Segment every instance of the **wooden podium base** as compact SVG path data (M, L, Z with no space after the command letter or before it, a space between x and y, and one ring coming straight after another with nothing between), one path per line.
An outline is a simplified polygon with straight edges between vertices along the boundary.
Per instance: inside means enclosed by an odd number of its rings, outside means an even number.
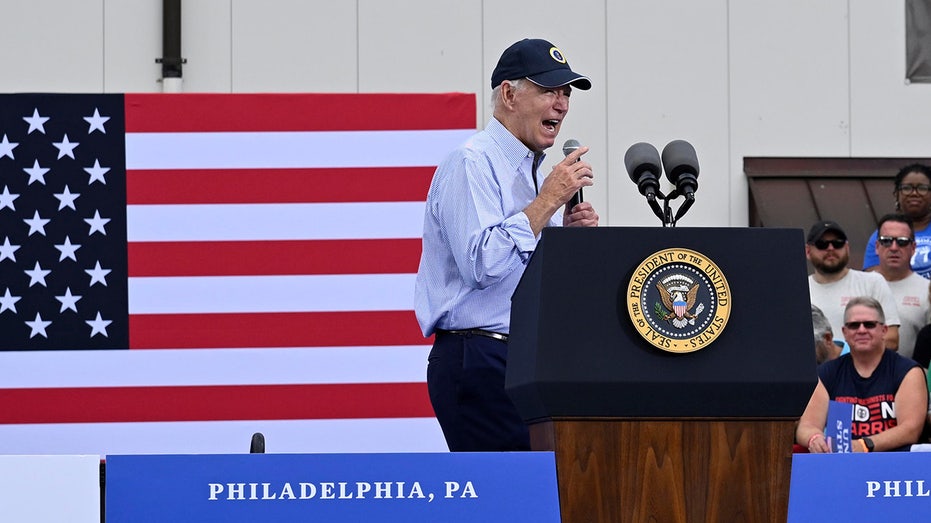
M562 523L677 522L766 522L783 523L787 520L789 487L795 420L746 418L732 419L551 419L530 425L532 449L555 451Z

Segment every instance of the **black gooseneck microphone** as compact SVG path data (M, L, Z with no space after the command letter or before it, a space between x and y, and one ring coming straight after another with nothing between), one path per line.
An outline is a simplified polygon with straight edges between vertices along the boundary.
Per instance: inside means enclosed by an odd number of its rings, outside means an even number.
M653 145L645 142L640 142L632 145L626 152L624 162L630 178L637 186L640 193L646 197L649 202L655 202L659 188L659 178L662 172L662 166L659 153Z
M664 227L674 227L677 222L688 210L695 201L695 193L698 188L697 178L699 173L698 159L694 147L684 140L674 140L666 145L661 158L655 147L647 142L640 142L630 146L625 155L625 165L630 178L637 186L640 193L646 197L647 201L654 213L661 221ZM659 179L664 170L668 180L676 188L666 196L659 188ZM680 196L684 196L685 200L673 216L671 202ZM661 208L658 199L664 202Z
M564 144L562 150L565 156L567 156L578 149L581 145L576 139L568 139ZM583 201L582 191L581 187L576 194L569 200L568 205L569 210L570 210Z
M265 453L265 439L264 435L260 432L255 432L252 437L250 448L250 453Z
M684 195L687 201L694 201L694 194L698 188L697 178L699 173L699 166L696 152L694 148L689 142L682 140L674 140L666 145L662 154L662 162L667 179L675 186L678 193Z

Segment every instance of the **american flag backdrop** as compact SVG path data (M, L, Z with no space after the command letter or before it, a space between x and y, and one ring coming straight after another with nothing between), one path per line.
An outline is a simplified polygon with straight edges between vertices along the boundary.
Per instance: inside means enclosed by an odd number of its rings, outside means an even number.
M252 433L263 432L270 452L390 452L446 450L426 393L425 370L430 341L421 336L413 312L413 283L420 252L424 201L434 168L446 153L476 130L474 94L127 94L0 94L0 454L214 453L247 451Z

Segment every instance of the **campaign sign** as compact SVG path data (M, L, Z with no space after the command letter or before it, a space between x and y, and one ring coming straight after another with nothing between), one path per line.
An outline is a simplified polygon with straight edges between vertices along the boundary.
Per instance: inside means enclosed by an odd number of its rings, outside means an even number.
M242 522L273 521L277 523L318 521L335 522L387 521L410 522L504 522L527 521L560 523L554 454L550 452L515 452L509 453L313 454L169 455L111 455L106 458L106 523L185 522Z
M922 452L879 452L873 453L821 454L794 454L790 486L788 521L802 523L817 521L915 521L916 515L931 513L931 454Z
M840 402L831 400L828 407L827 420L824 432L827 441L833 453L848 453L853 452L851 436L851 431L854 409L854 404Z

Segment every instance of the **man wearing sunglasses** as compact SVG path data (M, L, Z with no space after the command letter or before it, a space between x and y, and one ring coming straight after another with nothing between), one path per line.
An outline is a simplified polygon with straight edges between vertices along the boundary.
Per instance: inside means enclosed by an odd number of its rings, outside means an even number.
M899 318L893 295L886 281L880 274L873 272L864 272L849 268L849 247L846 234L838 223L828 220L816 222L811 228L807 237L806 255L815 272L809 276L810 302L821 309L830 322L835 333L842 331L844 308L851 299L858 296L869 296L879 301L886 313L885 347L897 351L899 338L898 332Z
M918 333L923 326L928 323L929 309L929 281L913 271L910 262L915 252L915 237L911 220L903 214L887 214L880 219L875 247L879 260L879 265L876 271L885 278L893 295L900 321L898 351L903 357L912 358Z
M851 299L845 309L843 333L850 346L850 353L818 366L818 382L797 427L796 441L815 453L831 452L825 433L828 407L831 400L855 405L851 429L853 452L905 450L919 441L924 424L928 401L924 372L916 362L884 349L883 334L886 329L882 306L874 299L860 295Z
M931 167L921 164L911 164L900 169L896 175L894 181L895 212L903 214L911 219L915 233L915 253L911 261L912 269L921 276L927 279L931 279L931 179ZM863 264L864 270L871 271L878 269L879 260L875 247L878 234L878 228L870 237L866 245Z

